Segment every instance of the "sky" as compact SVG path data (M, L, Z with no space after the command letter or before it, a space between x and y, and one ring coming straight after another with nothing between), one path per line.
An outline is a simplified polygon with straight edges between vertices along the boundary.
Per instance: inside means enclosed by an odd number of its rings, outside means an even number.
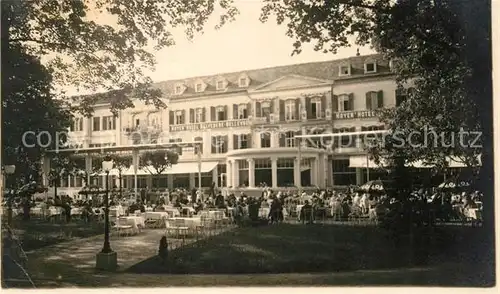
M302 54L291 56L294 40L286 36L286 25L276 25L275 19L271 18L265 24L258 21L263 4L261 0L235 0L235 4L240 12L235 21L228 23L217 31L214 27L217 23L219 15L216 10L202 33L195 35L194 40L188 40L182 28L171 29L176 44L154 53L157 61L155 72L145 72L155 82L240 71L285 65L339 59L356 55L357 47L340 48L336 54L317 52L313 50L313 44L303 44ZM90 18L102 24L113 25L113 19L104 19L97 14L91 12ZM90 92L75 89L70 86L61 88L69 95L90 94ZM370 48L360 48L360 55L375 53Z
M236 4L240 12L235 21L218 30L213 29L213 25L207 26L203 34L195 36L194 41L188 41L181 31L173 31L177 45L163 49L156 54L157 62L156 71L150 74L154 81L160 81L252 69L300 63L338 59L356 55L357 47L343 48L339 50L337 54L317 52L312 49L312 45L304 47L302 54L291 56L293 40L285 35L286 29L284 25L278 26L273 19L264 24L259 21L260 10L263 4L258 0L236 0ZM368 48L360 48L360 54L366 54L374 53Z

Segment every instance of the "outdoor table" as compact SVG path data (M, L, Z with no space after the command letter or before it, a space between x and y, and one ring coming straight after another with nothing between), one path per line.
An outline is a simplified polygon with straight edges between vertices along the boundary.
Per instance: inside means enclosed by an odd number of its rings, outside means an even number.
M110 215L115 216L120 216L125 215L125 209L121 206L112 206L114 207L110 207Z
M214 220L219 220L223 219L224 215L225 214L221 211L213 210L212 211L208 211L208 214L209 218L216 219Z
M167 212L168 213L170 217L179 217L180 215L180 213L178 209L174 208L165 208L165 212Z
M129 225L130 225L135 229L144 228L145 226L145 221L143 217L139 216L127 216L125 217L120 217L120 220L126 220L126 224ZM121 224L121 221L120 222Z
M148 220L148 219L155 220L159 220L163 218L168 218L169 216L168 212L146 212L145 215L145 219Z
M74 207L76 208L72 208L71 211L71 215L81 215L82 213L82 209L78 207Z
M196 228L197 226L201 226L202 222L200 217L186 218L176 217L169 220L183 220L186 227L192 228Z

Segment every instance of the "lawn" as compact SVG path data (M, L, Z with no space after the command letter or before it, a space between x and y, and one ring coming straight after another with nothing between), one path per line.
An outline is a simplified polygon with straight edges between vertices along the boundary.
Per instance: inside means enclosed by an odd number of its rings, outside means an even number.
M69 223L61 222L51 222L43 220L34 219L27 221L15 220L13 224L14 232L16 236L20 241L24 251L29 251L71 240L79 238L85 238L102 234L104 233L104 225L101 223L91 222L93 223L86 223L80 220L74 220Z
M344 275L355 272L363 273L385 273L383 277L377 278L379 282L373 281L370 283L420 285L437 285L450 286L455 285L486 286L492 283L491 269L486 268L484 261L473 241L478 233L477 228L463 227L449 227L441 228L429 244L428 257L424 265L415 263L415 245L404 241L396 246L392 239L382 229L372 226L280 224L255 228L241 228L170 252L170 260L167 266L163 265L157 257L151 257L129 268L127 274L151 274L151 278L161 275L169 275L168 281L174 281L177 274L211 275L268 274L286 275L331 273ZM259 278L245 279L249 285L267 284L263 275L260 283ZM424 266L427 276L421 272ZM326 283L334 282L325 278ZM344 284L350 284L347 279ZM400 275L407 272L406 276Z

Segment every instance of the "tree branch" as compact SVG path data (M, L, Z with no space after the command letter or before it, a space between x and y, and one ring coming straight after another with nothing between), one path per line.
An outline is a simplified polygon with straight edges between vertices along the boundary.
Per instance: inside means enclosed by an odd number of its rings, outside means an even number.
M43 45L55 46L64 47L68 47L66 44L54 42L48 42L46 41L29 38L16 38L12 39L9 39L8 42L30 42L37 43Z

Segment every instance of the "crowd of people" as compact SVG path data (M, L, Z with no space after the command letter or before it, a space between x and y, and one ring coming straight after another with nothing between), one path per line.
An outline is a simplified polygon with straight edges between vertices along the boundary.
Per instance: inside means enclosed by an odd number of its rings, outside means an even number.
M178 188L161 193L154 193L146 189L141 189L139 193L113 191L110 196L110 206L122 206L126 208L127 213L164 210L167 205L178 209L181 213L196 214L200 211L208 209L219 209L223 210L237 221L247 218L254 219L263 218L267 219L272 223L279 223L285 219L284 212L305 222L312 222L316 219L334 218L336 220L346 220L353 218L366 216L379 218L399 204L399 200L388 196L384 191L373 192L361 191L354 186L344 190L322 189L300 193L296 190L275 191L263 184L261 188L262 192L259 197L249 196L242 192L224 194L214 185L205 193L195 188L191 189ZM446 190L419 189L412 193L409 200L436 218L447 221L461 218L465 209L474 208L481 209L482 195L477 191L471 193ZM59 207L67 222L71 221L72 209L76 207L80 209L82 218L87 221L91 221L96 209L104 207L102 194L97 194L82 200L74 200L70 197L64 195L46 199L37 203L27 198L21 198L14 202L13 207L28 210L35 206L40 207L44 210L50 207ZM264 216L258 212L262 209L269 212Z

